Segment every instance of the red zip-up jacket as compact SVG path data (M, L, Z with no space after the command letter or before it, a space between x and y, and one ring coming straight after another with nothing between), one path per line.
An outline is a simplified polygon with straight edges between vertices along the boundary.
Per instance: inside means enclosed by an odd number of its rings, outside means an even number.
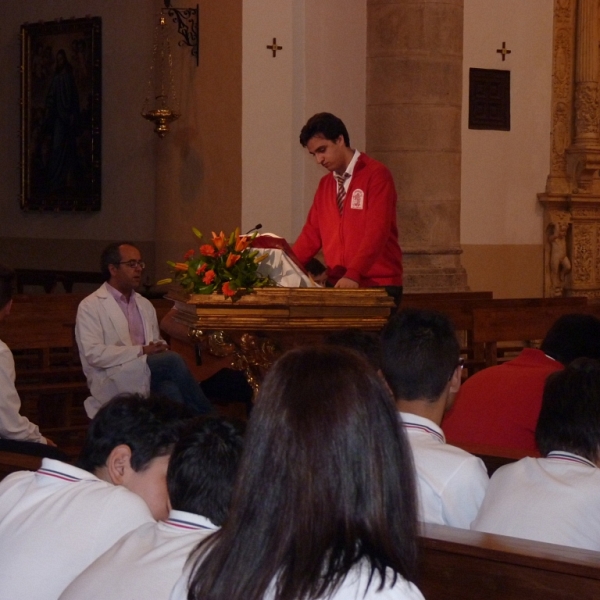
M302 264L306 264L322 247L330 278L337 279L344 276L358 282L361 287L376 286L402 286L402 252L398 242L398 231L396 221L396 211L397 195L391 173L383 164L361 153L356 163L348 191L345 197L343 211L340 216L336 201L337 183L331 172L321 179L305 224L293 247L294 252Z

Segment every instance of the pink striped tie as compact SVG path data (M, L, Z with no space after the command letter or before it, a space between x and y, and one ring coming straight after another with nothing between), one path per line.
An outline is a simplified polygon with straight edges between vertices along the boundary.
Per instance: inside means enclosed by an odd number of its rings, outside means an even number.
M350 173L345 173L342 175L338 175L337 173L333 173L338 185L337 188L337 204L340 215L343 212L344 200L346 193L344 186L344 182L351 176Z

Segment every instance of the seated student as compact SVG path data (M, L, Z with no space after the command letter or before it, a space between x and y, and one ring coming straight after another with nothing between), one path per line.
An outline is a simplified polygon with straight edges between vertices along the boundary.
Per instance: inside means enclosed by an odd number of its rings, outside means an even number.
M420 505L420 519L425 522L468 528L476 515L485 493L489 480L485 466L480 459L458 448L446 444L444 434L440 426L444 413L451 405L461 383L460 349L452 323L445 315L431 311L405 310L392 318L382 331L383 373L396 400L396 404L411 446L417 475Z
M541 404L544 385L547 377L579 357L600 359L600 319L588 314L571 314L560 317L552 326L544 338L540 349L526 348L516 358L501 365L483 369L467 379L458 394L455 403L442 422L444 431L450 443L476 444L518 449L527 452L537 452L534 433Z
M269 370L260 389L248 427L229 517L219 531L202 542L171 593L172 600L209 599L245 600L263 598L271 600L293 599L423 600L413 581L416 556L416 516L413 473L409 449L403 431L398 427L393 402L380 377L362 357L345 349L330 347L297 348L283 355Z
M182 425L189 412L183 405L166 399L133 395L118 397L106 404L92 420L77 467L45 457L38 472L23 471L8 475L0 485L0 596L14 600L49 600L58 598L64 589L77 575L125 534L141 525L168 516L166 476L169 457Z
M0 340L0 450L58 458L65 456L53 448L55 444L41 434L39 427L20 414L21 402L15 386L15 365L13 356L7 345ZM12 305L12 293L15 276L14 271L0 264L0 323L9 315Z
M167 473L167 484L172 509L167 520L143 525L126 535L78 576L60 596L60 600L130 600L133 596L137 600L167 599L174 584L181 575L183 567L190 553L199 542L222 525L228 512L232 488L242 448L242 438L232 425L220 419L197 419L174 447Z
M543 458L526 458L498 469L494 474L479 513L471 528L475 530L599 551L600 547L600 394L600 362L590 359L582 358L575 361L564 370L549 376L544 391L542 405L536 429L536 439Z

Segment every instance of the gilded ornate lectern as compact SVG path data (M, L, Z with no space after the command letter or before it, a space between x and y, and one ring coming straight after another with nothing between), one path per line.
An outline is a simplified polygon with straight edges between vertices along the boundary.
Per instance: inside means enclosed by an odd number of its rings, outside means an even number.
M243 370L249 382L256 392L267 369L282 352L295 346L320 342L328 333L347 328L377 331L384 325L394 307L393 301L382 288L343 289L287 288L264 288L243 297L234 303L220 295L186 295L173 288L166 297L174 302L174 307L161 322L161 329L169 336L172 349L182 354L198 379L204 379L220 369L227 366Z

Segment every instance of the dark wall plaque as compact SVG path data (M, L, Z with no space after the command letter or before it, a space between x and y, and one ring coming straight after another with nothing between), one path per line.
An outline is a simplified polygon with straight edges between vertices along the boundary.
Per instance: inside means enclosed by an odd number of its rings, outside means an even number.
M510 71L501 70L470 68L469 73L469 129L477 129L510 131Z

